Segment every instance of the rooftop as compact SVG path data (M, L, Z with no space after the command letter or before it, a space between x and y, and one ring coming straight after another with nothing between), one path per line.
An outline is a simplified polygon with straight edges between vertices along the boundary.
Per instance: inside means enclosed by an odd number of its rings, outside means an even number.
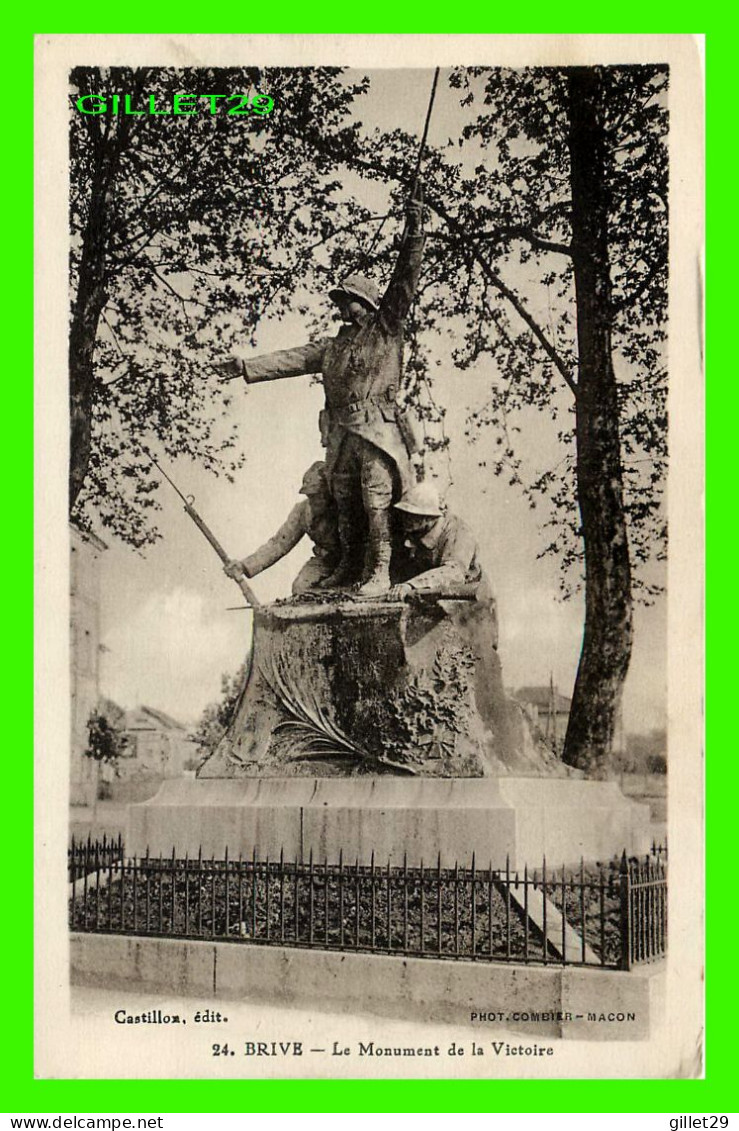
M164 729L184 732L188 729L184 725L162 711L144 705L128 710L126 714L126 728L130 730L139 730L146 729L159 730Z
M555 687L553 695L550 685L542 686L528 686L520 689L514 693L514 698L521 702L535 706L539 709L545 711L549 710L553 699L555 712L560 713L568 713L571 707L571 699L559 693Z

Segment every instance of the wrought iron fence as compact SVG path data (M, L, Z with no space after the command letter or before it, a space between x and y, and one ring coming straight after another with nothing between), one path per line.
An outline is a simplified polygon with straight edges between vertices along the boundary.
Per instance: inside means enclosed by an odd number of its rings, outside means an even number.
M628 866L621 869L620 882L622 937L622 967L628 970L633 964L648 961L663 954L666 948L667 915L666 847L663 856L661 849L645 858L628 862Z
M94 870L77 875L70 901L70 927L76 931L200 939L481 961L578 965L628 969L631 965L660 957L666 949L666 858L655 852L641 860L624 856L605 865L553 869L543 860L541 869L479 869L473 856L471 866L442 867L440 857L433 866L384 865L320 861L259 860L255 854L249 859L156 857L127 858L99 852Z
M118 838L103 836L102 840L92 840L91 835L85 840L78 840L73 836L68 849L68 876L70 884L83 876L105 868L122 859L124 851L123 838L119 833Z

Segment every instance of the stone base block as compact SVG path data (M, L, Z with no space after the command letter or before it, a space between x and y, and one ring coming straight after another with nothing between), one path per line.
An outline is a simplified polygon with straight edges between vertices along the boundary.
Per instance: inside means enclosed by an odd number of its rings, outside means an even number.
M229 942L213 942L72 933L71 938L71 983L197 997L276 1002L302 1008L317 1008L475 1027L480 1042L494 1038L497 1029L526 1036L583 1040L632 1041L650 1038L664 1018L665 965L649 966L628 972L557 966L522 966L277 947L261 947Z
M440 852L443 865L469 862L474 851L479 866L505 867L507 856L512 868L540 864L544 854L551 866L607 858L626 849L629 854L645 853L649 846L649 809L626 798L614 782L506 777L477 779L405 779L383 777L354 779L206 779L165 781L153 799L130 807L125 849L131 855L169 853L222 857L227 848L230 856L278 857L282 849L288 859L321 859L369 862L373 851L377 862L401 864L405 854L409 865L434 864Z

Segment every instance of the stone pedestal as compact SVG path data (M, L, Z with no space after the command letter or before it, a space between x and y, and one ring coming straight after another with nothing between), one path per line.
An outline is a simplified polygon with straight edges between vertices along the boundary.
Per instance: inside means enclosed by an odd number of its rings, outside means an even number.
M131 808L126 848L130 854L163 853L245 856L307 858L369 862L418 863L469 863L474 852L480 866L540 866L543 854L554 865L648 848L648 808L627 800L613 783L583 781L533 738L521 711L505 697L497 653L494 610L491 604L451 599L421 608L400 603L290 603L263 607L255 611L251 670L226 735L194 781L166 781L153 799Z
M508 855L511 867L540 866L544 854L551 866L607 858L625 849L631 854L649 850L649 809L624 797L615 783L578 780L507 777L477 779L339 778L301 779L184 780L164 782L156 798L130 808L126 847L129 854L158 853L196 856L201 849L205 856L239 855L278 858L282 849L287 859L320 859L370 862L373 851L377 863L402 864L405 854L409 865L434 864L440 852L444 866L470 862L473 851L479 866L504 867Z
M505 698L498 655L495 611L493 601L446 600L423 606L384 602L292 603L267 605L255 610L251 670L226 735L199 772L198 778L373 776L480 777L503 773L548 775L566 772L548 749L533 742L518 707Z

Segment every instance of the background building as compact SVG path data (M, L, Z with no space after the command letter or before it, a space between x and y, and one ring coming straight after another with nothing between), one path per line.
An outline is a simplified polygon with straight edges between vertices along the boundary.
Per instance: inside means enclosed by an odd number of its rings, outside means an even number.
M571 706L571 699L559 693L551 680L549 685L533 686L526 686L513 693L513 698L522 705L531 722L537 729L540 735L558 754L562 754ZM613 754L614 764L620 765L625 749L625 738L622 709L617 714L613 745Z
M571 699L559 693L551 682L550 685L524 687L515 692L513 697L522 705L531 722L538 730L542 738L558 753L562 752L571 706Z
M188 768L187 763L197 756L197 747L184 725L163 712L148 706L144 705L125 712L125 730L128 740L125 757L122 761L121 776L144 776L179 777Z
M200 755L199 747L192 739L184 725L163 712L144 704L125 712L120 724L127 741L115 768L105 768L105 792L110 799L120 801L137 801L153 795L165 778L180 777L196 765Z

